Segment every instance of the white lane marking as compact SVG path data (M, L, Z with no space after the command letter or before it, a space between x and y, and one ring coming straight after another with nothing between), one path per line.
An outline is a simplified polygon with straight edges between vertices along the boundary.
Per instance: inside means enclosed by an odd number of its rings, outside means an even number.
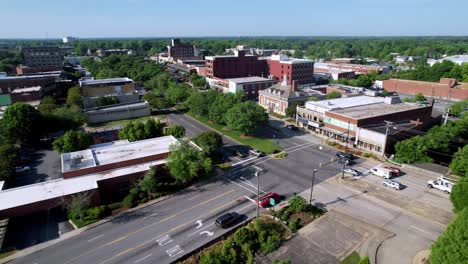
M200 235L206 234L208 236L213 236L214 232L207 231L204 231L200 232Z
M143 220L148 218L151 217L158 215L156 214L158 213L154 213L152 214L147 216L143 218Z
M197 226L196 229L197 229L203 226L202 220L197 220L196 222Z
M102 235L95 237L86 241L91 242L104 236L105 235Z
M225 178L225 179L232 183L233 183L246 190L254 194L256 194L256 192L251 190L244 186L240 184L236 183L236 182L231 180L226 177Z
M207 228L213 225L214 225L214 223L210 223L212 224L207 225L200 229L188 235L187 237L189 237L195 234L197 234L202 230Z
M151 256L153 255L151 254L148 255L134 262L135 263L137 263L146 259L150 257Z
M199 195L196 195L186 200L190 201L195 199L201 195L202 194L197 194Z
M248 180L241 176L240 179L244 181L244 183L252 187L256 190L258 188ZM260 192L265 193L267 192L265 191L260 188L260 190L259 188Z
M157 243L161 246L162 246L171 242L172 242L172 240L170 236L168 235L166 235L156 240Z
M182 248L178 245L177 245L173 247L172 247L167 250L166 251L167 254L171 257L172 257L183 252Z
M255 204L256 204L256 201L253 199L247 196L245 196L243 197L249 200Z
M233 164L230 166L234 166L245 163L252 160L257 158L258 157L254 157L244 160L241 161Z
M431 233L430 233L427 231L423 229L417 227L413 225L411 225L410 228L412 228L424 233L429 235L432 236Z

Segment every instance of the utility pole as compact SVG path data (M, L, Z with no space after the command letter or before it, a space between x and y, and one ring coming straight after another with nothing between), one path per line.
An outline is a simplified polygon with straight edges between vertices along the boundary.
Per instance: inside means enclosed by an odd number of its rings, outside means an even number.
M446 111L443 125L445 126L447 123L449 114L450 108L447 108L447 111Z
M314 181L315 175L318 170L316 169L313 170L311 185L310 197L309 202L310 206L312 203L312 196L314 184Z
M259 216L259 202L260 204L259 197L259 172L257 171L256 170L255 175L257 178L257 201L256 208L257 206L256 211L256 218L260 217Z
M346 142L345 153L347 153L348 149L349 134L350 130L349 132L350 128L350 123L348 120L347 133Z

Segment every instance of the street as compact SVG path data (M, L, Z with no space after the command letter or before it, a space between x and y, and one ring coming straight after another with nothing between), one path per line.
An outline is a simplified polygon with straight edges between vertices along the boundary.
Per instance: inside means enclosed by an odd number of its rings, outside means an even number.
M283 159L274 159L268 156L260 158L250 157L240 160L236 158L230 172L182 191L173 197L115 219L29 255L17 259L12 263L55 263L59 260L64 263L171 263L215 238L223 235L228 231L214 226L214 219L227 212L237 211L244 216L244 221L253 217L255 213L254 199L257 191L254 165L264 169L260 176L260 193L275 192L288 198L294 195L309 190L312 177L312 171L319 168L319 164L329 163L315 174L314 203L327 208L332 208L393 232L396 236L383 243L377 257L384 263L408 263L418 251L427 248L430 244L443 230L444 226L409 213L394 206L382 203L359 190L341 185L334 176L341 172L342 165L329 160L334 159L336 151L320 145L317 140L298 132L277 128L277 130L266 129L264 133L276 133L275 137L289 155ZM182 114L171 114L167 116L171 122L184 125L189 137L210 129ZM359 158L354 167L362 171L368 170L379 163ZM426 198L435 203L444 205L446 197L436 195ZM237 142L225 139L226 145L231 146ZM413 188L414 184L407 180L408 189Z

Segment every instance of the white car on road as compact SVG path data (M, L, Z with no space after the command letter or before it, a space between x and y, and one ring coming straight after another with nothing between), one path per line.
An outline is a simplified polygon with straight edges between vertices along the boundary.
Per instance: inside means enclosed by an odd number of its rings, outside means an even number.
M453 184L450 183L439 179L440 180L432 180L428 181L428 187L430 188L434 188L442 191L448 194L451 192Z
M396 190L400 190L401 188L401 184L399 182L390 180L387 180L383 182L383 186L392 188Z
M352 174L350 175L356 176L360 175L360 172L354 169L348 168L343 170L345 171L343 172L347 173Z

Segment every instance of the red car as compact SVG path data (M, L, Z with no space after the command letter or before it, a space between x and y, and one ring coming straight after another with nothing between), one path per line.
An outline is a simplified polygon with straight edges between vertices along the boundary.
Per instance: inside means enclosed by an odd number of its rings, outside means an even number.
M276 202L277 201L280 200L280 195L277 193L272 192L265 194L261 196L260 197L260 201L259 205L262 209L263 208L270 206L270 198L274 198Z
M392 171L396 176L400 176L401 172L401 170L395 167L384 167L384 168Z

